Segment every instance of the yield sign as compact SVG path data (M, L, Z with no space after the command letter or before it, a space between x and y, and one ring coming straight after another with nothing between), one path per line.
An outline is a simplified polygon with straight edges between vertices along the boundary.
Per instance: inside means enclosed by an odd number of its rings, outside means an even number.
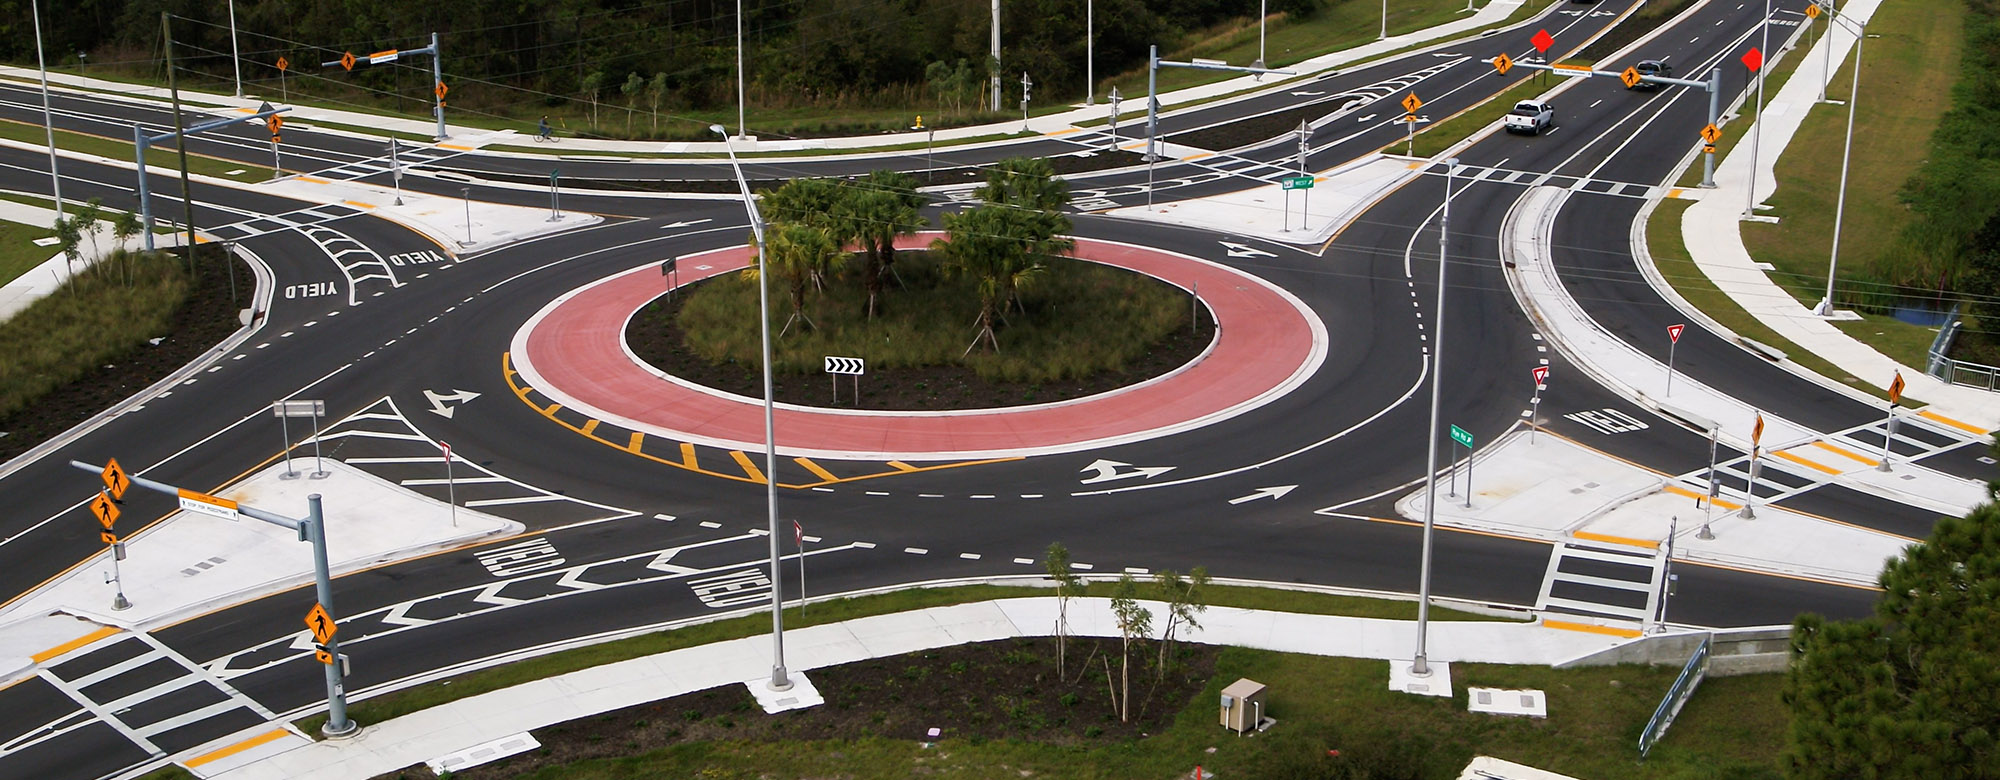
M1537 51L1543 53L1547 52L1554 42L1553 37L1544 29L1537 32L1530 42Z
M1681 335L1685 328L1684 324L1669 325L1667 329L1670 337L1670 343L1677 343Z
M1753 73L1759 71L1763 62L1763 55L1759 48L1753 47L1744 54L1740 61Z
M1537 366L1532 369L1534 381L1538 386L1544 382L1549 372L1548 366Z

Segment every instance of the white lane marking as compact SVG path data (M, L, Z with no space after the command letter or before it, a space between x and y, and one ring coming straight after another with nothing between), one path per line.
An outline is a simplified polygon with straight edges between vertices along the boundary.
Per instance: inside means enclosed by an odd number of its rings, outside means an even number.
M906 547L903 552L916 555L923 555L929 552L926 548Z

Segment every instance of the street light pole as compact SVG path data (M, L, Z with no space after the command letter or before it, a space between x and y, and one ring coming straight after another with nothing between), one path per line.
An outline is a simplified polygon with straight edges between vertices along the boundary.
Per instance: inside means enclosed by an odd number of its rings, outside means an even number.
M726 148L742 194L758 251L759 313L763 368L765 455L765 473L770 571L772 591L773 665L767 687L775 692L792 688L784 659L782 605L783 601L780 560L780 537L775 485L776 466L775 455L773 384L767 268L764 263L765 241L763 222L726 132L720 125L712 125L710 129L723 135Z
M1432 393L1427 448L1426 493L1423 528L1417 631L1417 645L1411 671L1416 676L1427 676L1431 673L1427 663L1427 627L1436 497L1435 486L1437 468L1442 376L1441 367L1447 262L1449 211L1458 157L1446 159L1447 185L1440 224L1437 293L1437 303L1432 320L1434 335L1430 348Z
M51 102L39 20L39 0L31 0L31 8L35 33L38 66L45 122L45 132L49 154L49 168L56 211L58 218L66 218L61 191L56 148L54 141ZM147 236L151 235L150 224L146 229ZM145 172L142 168L139 175L144 176Z
M1266 66L1266 25L1268 18L1268 0L1260 0L1259 33L1259 54L1252 67L1262 68Z
M1094 106L1094 0L1086 0L1086 79L1087 83L1086 100L1086 106Z
M1862 67L1867 23L1863 20L1854 31L1856 36L1856 54L1850 91L1847 101L1849 110L1842 159L1841 174L1825 295L1814 311L1816 315L1830 318L1834 316L1834 291L1839 248L1843 222L1845 197L1850 167L1855 110L1858 99L1858 78ZM1829 14L1828 18L1830 23L1835 17Z
M1386 39L1387 35L1386 32L1387 8L1388 4L1387 0L1383 0L1382 4L1381 25L1379 39Z
M469 187L467 188L462 188L462 195L464 203L466 222L467 238L464 244L468 246L474 244L472 229L472 223L470 213Z
M743 5L742 0L737 0L736 9L737 75L739 98L739 137L747 137L747 125L745 117L746 81L744 66Z
M232 60L234 71L235 97L241 99L243 95L241 76L241 63L234 9L234 0L228 0L228 17L229 21L232 53Z

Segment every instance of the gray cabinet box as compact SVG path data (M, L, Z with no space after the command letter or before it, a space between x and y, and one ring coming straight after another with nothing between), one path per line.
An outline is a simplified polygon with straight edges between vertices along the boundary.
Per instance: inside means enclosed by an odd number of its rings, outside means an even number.
M1266 686L1248 679L1240 679L1223 689L1220 698L1220 717L1221 725L1240 734L1256 729L1263 716L1263 705Z

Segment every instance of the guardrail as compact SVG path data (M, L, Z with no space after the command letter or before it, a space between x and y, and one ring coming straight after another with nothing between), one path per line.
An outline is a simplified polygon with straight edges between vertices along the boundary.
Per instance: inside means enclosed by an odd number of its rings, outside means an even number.
M1683 705L1706 675L1712 641L1704 638L1662 700L1640 736L1638 743L1641 761L1645 759L1651 748L1666 732Z
M1962 326L1962 321L1958 319L1960 304L1954 304L1946 323L1940 330L1928 351L1928 362L1925 370L1928 375L1955 385L1975 387L1991 391L2000 390L2000 367L1949 358L1948 353L1952 343Z

